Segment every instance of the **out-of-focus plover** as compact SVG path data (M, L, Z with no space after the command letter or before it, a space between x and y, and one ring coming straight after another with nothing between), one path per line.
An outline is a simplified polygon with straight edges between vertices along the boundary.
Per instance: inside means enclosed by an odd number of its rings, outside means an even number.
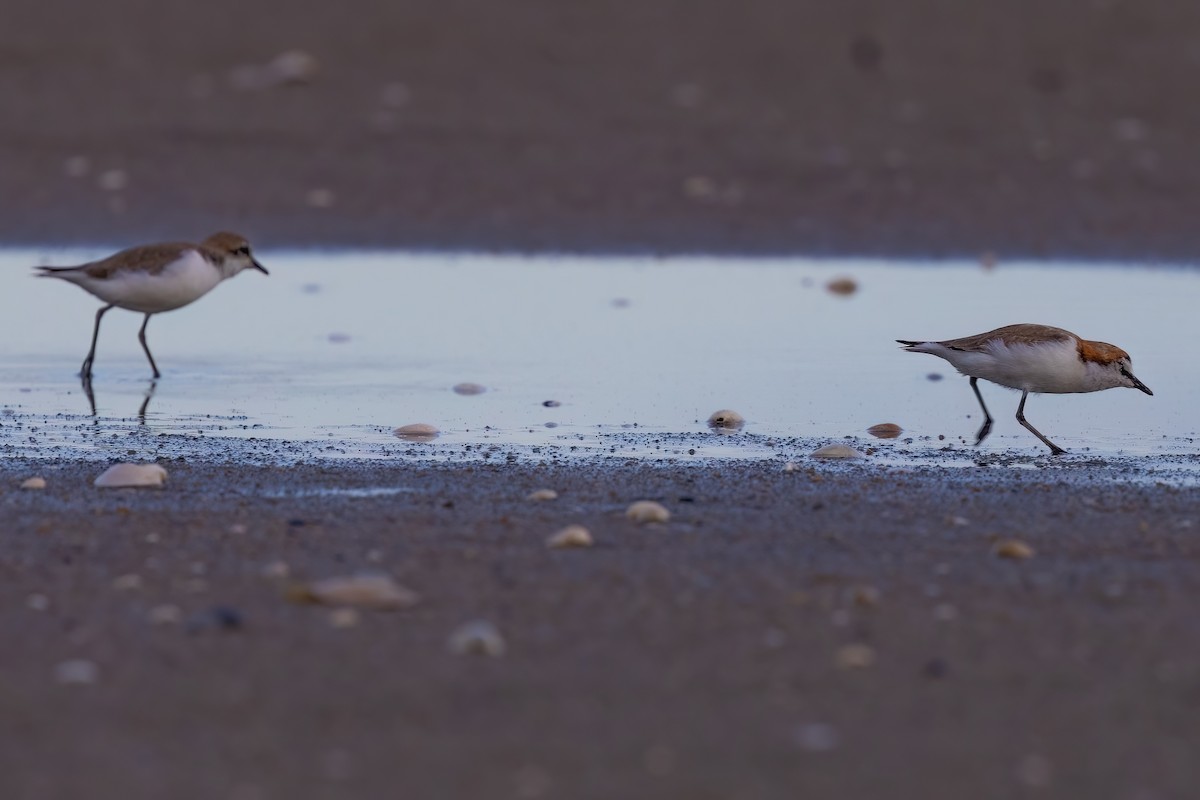
M202 297L222 281L250 267L268 274L266 269L254 259L249 243L241 235L219 231L198 244L182 243L151 244L127 249L101 260L73 267L38 267L41 277L54 277L75 284L107 303L97 311L91 346L81 368L81 375L86 381L91 377L101 319L109 309L116 307L146 314L139 334L139 340L148 358L155 378L161 376L146 342L146 329L151 315L180 308Z
M1153 392L1132 374L1130 356L1125 350L1110 344L1083 339L1065 329L1037 324L1019 324L1002 327L982 334L944 341L919 341L897 340L907 351L933 354L946 360L969 379L986 419L977 434L977 446L989 435L993 421L976 383L980 378L1023 392L1016 414L1018 422L1040 439L1056 455L1066 452L1034 428L1024 417L1024 406L1029 393L1083 393L1119 387L1136 388L1151 396Z

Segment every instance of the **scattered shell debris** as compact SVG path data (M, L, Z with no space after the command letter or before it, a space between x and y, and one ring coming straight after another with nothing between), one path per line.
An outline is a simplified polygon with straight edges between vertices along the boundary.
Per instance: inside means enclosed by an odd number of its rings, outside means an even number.
M799 467L795 462L788 461L783 466L783 472L788 473L792 473L798 471Z
M860 643L844 645L837 652L835 658L836 665L842 669L855 669L866 668L874 665L877 659L875 650L868 645Z
M466 396L479 395L486 392L487 388L481 384L469 382L456 384L452 388L453 392L457 394Z
M389 575L378 573L361 573L356 575L332 577L293 587L287 595L295 602L305 602L336 606L354 606L382 611L407 609L417 604L421 598L417 593L399 584Z
M20 488L24 490L42 490L46 488L47 484L46 480L39 476L26 479L20 484Z
M67 158L63 164L63 172L67 177L76 178L85 177L89 172L91 168L91 162L86 156L78 155Z
M57 682L65 684L85 685L95 683L99 677L99 668L94 662L83 659L74 659L61 662L55 666L54 673Z
M549 489L539 489L529 493L526 497L527 500L533 502L543 502L552 501L558 498L558 494L555 490Z
M858 284L853 278L847 277L840 277L830 280L826 285L826 290L833 294L841 296L848 296L854 294L858 289Z
M1029 544L1017 539L1003 539L996 542L993 546L992 551L996 557L1017 560L1025 560L1035 556L1035 551Z
M898 438L904 430L898 424L892 423L881 423L868 427L867 432L871 435L883 439L891 439Z
M846 445L838 444L830 444L822 447L814 451L811 455L813 458L830 459L850 459L863 458L864 454L857 450Z
M120 463L111 466L95 479L94 486L101 488L121 488L160 487L165 484L168 473L163 467L157 464L146 464Z
M274 561L264 565L261 573L264 578L271 579L286 579L290 574L290 569L288 564L282 561Z
M402 426L395 429L393 433L396 437L412 441L431 441L439 435L440 431L434 425L423 423L415 423Z
M656 501L643 500L632 503L626 510L625 514L627 518L639 524L654 523L665 523L669 521L671 515L667 508Z
M717 430L723 430L734 431L742 429L745 424L745 420L743 416L736 411L729 409L723 409L715 412L708 418L707 423L708 427Z
M461 625L453 631L449 638L448 645L451 652L458 655L479 655L491 657L502 657L507 649L507 643L495 625L487 620L475 620Z
M572 548L582 548L591 547L594 543L590 531L584 526L575 524L565 527L545 540L548 547L561 549Z

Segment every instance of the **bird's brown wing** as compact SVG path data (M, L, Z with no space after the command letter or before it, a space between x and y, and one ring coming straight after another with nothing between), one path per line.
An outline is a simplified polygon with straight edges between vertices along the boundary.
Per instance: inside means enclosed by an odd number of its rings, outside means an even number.
M939 342L942 346L961 351L976 352L984 350L989 342L1002 338L1007 344L1036 344L1048 341L1060 341L1067 340L1078 342L1080 338L1066 330L1051 326L1025 323L1002 327L982 334Z
M124 269L139 270L152 274L158 274L187 250L197 249L196 245L185 243L163 243L136 247L125 250L101 260L76 267L93 278L105 279Z

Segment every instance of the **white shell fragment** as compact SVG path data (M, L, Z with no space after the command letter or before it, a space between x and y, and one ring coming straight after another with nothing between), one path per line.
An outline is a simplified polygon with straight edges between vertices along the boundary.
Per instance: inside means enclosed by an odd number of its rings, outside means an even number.
M431 441L437 437L440 432L435 426L424 423L415 423L396 428L394 431L394 435L400 438L412 441Z
M104 488L161 487L166 482L167 472L163 467L157 464L144 464L122 463L111 466L94 481L94 486Z
M32 477L27 479L20 484L20 488L26 490L42 490L46 488L47 484L44 478L40 477Z
M483 394L487 391L486 387L477 383L465 382L454 385L452 388L453 392L457 394L467 396Z
M335 606L354 606L378 610L400 610L410 608L419 602L419 595L395 582L390 576L378 573L364 573L355 575L332 577L316 581L300 588L296 595L299 600Z
M720 430L739 430L743 428L745 424L745 420L743 416L736 411L728 409L723 409L715 412L708 418L707 423L708 427Z
M670 512L659 502L644 500L635 502L626 509L626 517L639 524L652 523L667 523L670 518Z
M819 448L810 455L815 458L830 459L851 459L864 457L864 454L855 449L845 445L837 444L833 444Z
M485 620L475 620L462 625L453 631L447 644L451 652L458 655L480 655L498 658L506 653L507 645L496 626Z
M589 530L582 525L569 525L551 536L546 541L547 546L551 548L582 548L591 547L594 542Z
M538 489L527 495L526 500L533 502L543 502L552 501L558 498L558 493L551 489Z

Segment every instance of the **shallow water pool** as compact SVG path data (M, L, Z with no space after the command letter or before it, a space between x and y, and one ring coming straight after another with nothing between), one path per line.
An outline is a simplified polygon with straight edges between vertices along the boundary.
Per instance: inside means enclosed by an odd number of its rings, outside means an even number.
M967 262L919 263L845 259L640 258L369 253L262 253L271 277L245 272L191 306L152 319L148 340L165 377L154 383L136 337L141 315L116 310L105 317L93 380L95 415L77 376L99 302L73 285L29 277L31 264L83 262L105 251L0 251L0 453L15 456L144 454L155 438L176 443L240 439L248 456L273 449L345 457L403 456L474 457L508 447L640 457L784 457L828 441L844 441L897 458L919 459L935 453L967 463L996 452L1041 457L1046 449L1012 419L1019 394L982 383L996 423L989 441L972 448L981 415L966 380L933 356L903 353L894 338L953 338L1020 321L1052 324L1124 347L1155 397L1122 388L1093 394L1032 396L1025 411L1031 423L1076 456L1189 457L1196 452L1200 367L1185 351L1200 333L1195 307L1200 275L1184 269L1121 265L1010 263L989 269ZM720 436L707 431L705 419L726 407L746 417L745 435ZM396 425L430 422L443 432L432 446L400 441L390 433ZM899 440L874 440L865 429L885 421L905 429ZM851 276L860 288L848 297L826 291L827 282ZM462 381L482 384L488 391L466 397L451 390Z

